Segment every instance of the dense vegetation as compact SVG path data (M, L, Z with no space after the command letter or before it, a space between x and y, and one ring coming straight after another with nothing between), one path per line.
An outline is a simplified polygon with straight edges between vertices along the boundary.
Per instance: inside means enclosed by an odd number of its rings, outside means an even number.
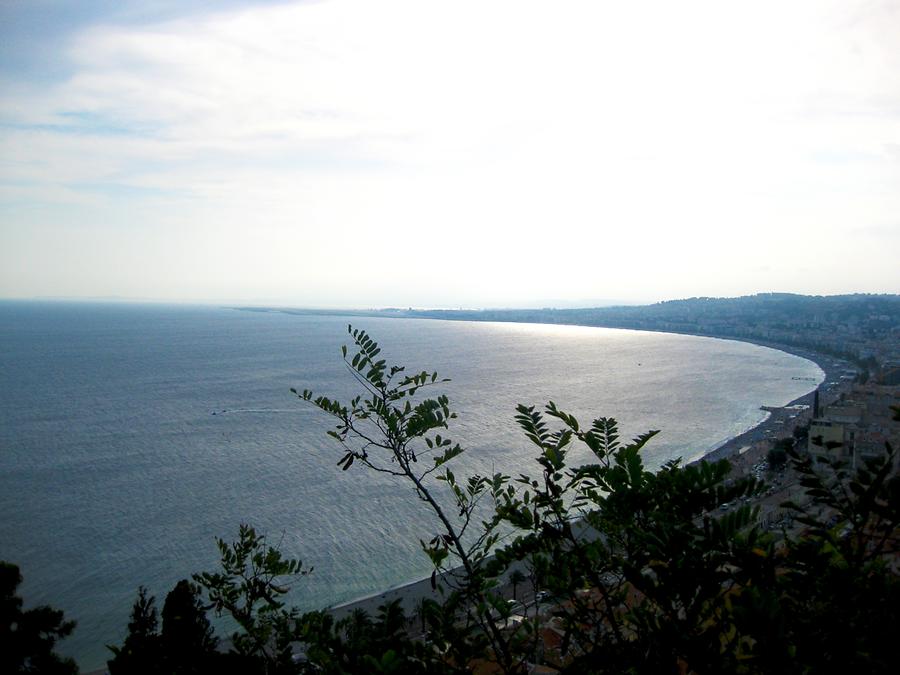
M0 673L45 673L49 675L66 675L79 672L73 660L61 657L54 652L56 642L70 634L76 626L74 622L65 620L63 612L47 606L40 606L27 610L23 610L23 600L16 594L23 578L17 565L0 561Z
M234 543L219 542L223 569L180 582L165 599L160 633L153 598L140 589L124 644L113 649L111 673L358 673L527 672L533 663L570 673L697 673L896 672L897 660L893 643L900 611L897 554L900 490L892 447L852 474L841 465L790 454L811 501L788 505L801 528L774 533L759 528L754 500L766 487L752 478L731 480L727 461L685 466L673 461L654 473L644 467L640 453L655 431L622 443L614 419L600 418L585 426L551 402L542 409L519 405L515 420L536 451L533 474L456 477L451 463L464 449L447 436L454 414L447 396L427 394L443 382L435 372L410 373L379 358L380 348L366 333L351 329L352 349L342 348L347 369L360 385L360 395L345 404L307 391L294 392L335 419L331 436L340 448L337 464L344 470L382 471L408 483L424 507L432 511L440 528L423 536L422 548L435 567L432 582L442 590L440 602L423 601L414 617L405 616L397 603L383 606L377 617L358 612L339 622L326 612L299 613L282 602L289 582L310 572L245 524ZM227 650L214 637L206 614L211 610L230 617L234 628ZM574 467L567 462L575 443L590 449L593 462ZM739 504L726 512L718 507L726 502ZM516 605L508 601L515 594L526 601ZM30 672L25 665L3 672Z

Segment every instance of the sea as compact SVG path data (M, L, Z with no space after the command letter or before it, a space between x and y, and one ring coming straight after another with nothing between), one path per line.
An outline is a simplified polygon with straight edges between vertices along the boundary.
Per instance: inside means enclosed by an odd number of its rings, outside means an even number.
M58 651L75 657L84 671L102 667L109 656L106 644L121 644L138 585L147 587L161 605L166 593L182 578L217 567L216 537L233 540L241 523L248 523L314 572L294 583L289 601L303 610L335 605L428 575L431 570L418 542L432 538L438 527L406 483L355 465L345 472L337 464L342 450L326 433L333 421L289 392L293 386L347 401L360 390L341 359L341 344L349 344L348 323L367 331L380 345L387 362L452 378L432 393L447 393L458 416L446 434L467 449L454 463L455 474L538 472L534 449L514 424L516 404L543 406L550 400L587 423L598 416L617 418L624 439L654 428L662 431L643 452L647 466L656 467L673 458L696 459L765 419L761 405L781 406L813 389L825 374L810 360L743 342L670 334L571 326L308 315L207 306L104 303L2 301L0 313L0 558L21 566L25 607L48 603L78 622L74 634L60 643ZM590 461L589 452L575 448L570 457L574 463Z

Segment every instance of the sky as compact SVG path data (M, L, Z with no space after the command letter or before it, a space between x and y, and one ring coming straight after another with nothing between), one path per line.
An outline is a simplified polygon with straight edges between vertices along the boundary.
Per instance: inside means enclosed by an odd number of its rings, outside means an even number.
M0 0L0 298L69 297L333 307L474 307L579 306L777 291L816 294L900 291L900 0L723 1L331 0L288 2L237 0Z

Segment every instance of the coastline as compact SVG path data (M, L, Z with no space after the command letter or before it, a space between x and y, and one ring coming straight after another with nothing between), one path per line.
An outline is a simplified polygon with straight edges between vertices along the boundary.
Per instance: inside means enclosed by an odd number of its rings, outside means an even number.
M459 321L475 323L488 322L609 328L654 333L660 333L741 342L771 349L803 358L815 363L825 374L824 379L807 393L782 406L769 406L764 403L759 406L770 414L759 423L741 434L726 440L700 457L685 463L692 464L705 460L712 461L739 456L742 450L767 439L779 438L778 432L787 428L793 418L798 422L810 418L815 392L826 394L832 383L840 383L843 371L857 368L842 359L804 347L799 347L750 337L647 328L631 328L599 325L595 323L583 323L494 319L485 319L451 316L412 316L401 310L394 312L367 310L350 311L342 310L302 310L267 307L237 307L230 308L237 311L280 312L290 314L318 314L348 316L362 316L393 319L415 319L427 321ZM793 406L810 406L807 411L787 410Z
M728 439L699 458L690 462L695 463L705 460L714 461L726 458L732 461L739 457L741 462L750 461L752 457L764 456L764 451L741 453L744 449L755 446L762 448L761 441L791 434L794 424L802 421L810 416L815 391L823 393L830 389L829 383L840 382L840 377L854 366L837 358L805 349L750 339L710 335L691 334L697 337L702 337L743 342L773 349L812 361L824 372L824 379L813 387L812 381L810 391L780 407L764 408L770 413L759 424L738 435ZM377 615L380 606L398 599L409 620L408 627L410 633L419 634L420 623L416 609L425 598L438 600L443 596L437 591L432 589L430 576L400 583L387 589L323 609L336 619L340 619L358 610L363 610L371 616ZM527 599L530 595L523 585L519 588L519 597ZM811 408L805 412L788 409L798 405L807 405ZM108 671L104 668L89 671L88 675L99 675ZM504 594L511 597L512 587L508 585L503 588ZM681 335L687 334L668 331L650 331L644 332L668 332ZM796 418L792 418L791 414L797 412Z
M757 425L738 435L727 440L690 464L725 459L733 459L747 452L747 460L759 453L748 451L763 441L792 434L794 426L791 421L799 422L810 418L816 392L825 393L833 382L840 382L840 377L851 365L836 358L806 349L754 340L710 335L695 335L695 336L744 342L777 350L812 361L824 372L824 379L808 392L779 407L760 406L769 412L768 416ZM384 591L350 601L327 609L337 620L360 608L374 617L380 605L399 599L402 607L409 617L414 618L417 605L424 599L438 599L441 595L432 589L429 576L424 578L397 585ZM809 406L805 411L791 408L795 406Z
M833 383L839 383L844 371L854 367L840 359L806 349L756 340L708 336L697 337L714 337L718 339L728 339L773 349L812 361L824 372L824 379L807 393L790 401L786 405L778 407L760 406L769 412L768 416L756 426L728 440L691 463L702 461L715 461L739 455L741 450L768 439L775 439L791 434L796 423L810 418L816 392L820 393L820 400L824 400L823 395L827 393ZM790 410L796 406L809 406L805 411Z

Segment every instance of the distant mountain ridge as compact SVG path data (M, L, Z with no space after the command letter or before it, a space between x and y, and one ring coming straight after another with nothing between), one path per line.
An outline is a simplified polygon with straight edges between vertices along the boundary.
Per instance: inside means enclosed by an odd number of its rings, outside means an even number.
M761 293L754 295L727 298L701 297L663 301L647 305L624 305L583 308L484 309L404 309L396 307L362 310L242 307L237 308L250 311L278 311L301 314L380 316L458 320L553 323L647 329L661 323L696 328L700 326L724 326L733 322L748 324L765 324L775 328L807 327L835 324L862 325L877 330L900 326L900 294L856 294L825 296L812 296L788 293Z
M659 302L654 304L571 309L567 308L452 310L445 309L315 310L280 308L243 308L255 311L278 311L300 314L374 316L378 317L561 324L671 332L746 340L777 346L814 350L873 365L900 364L900 294L858 294L823 296L811 296L787 293L762 293L734 298L699 297Z
M451 319L574 323L599 326L645 328L646 324L661 321L696 325L698 322L737 319L791 326L848 321L855 322L900 323L900 295L887 294L881 295L860 294L827 296L810 296L786 293L766 293L734 298L698 297L660 302L649 305L562 309L549 308L518 310L514 309L486 310L409 310L396 312L407 316Z
M809 296L785 293L766 293L734 298L715 298L701 297L660 302L653 305L568 309L500 310L410 310L391 315L451 320L502 321L565 324L670 332L745 340L786 348L811 350L853 360L866 369L896 370L900 365L900 295L890 294L879 295L861 294L826 296Z

